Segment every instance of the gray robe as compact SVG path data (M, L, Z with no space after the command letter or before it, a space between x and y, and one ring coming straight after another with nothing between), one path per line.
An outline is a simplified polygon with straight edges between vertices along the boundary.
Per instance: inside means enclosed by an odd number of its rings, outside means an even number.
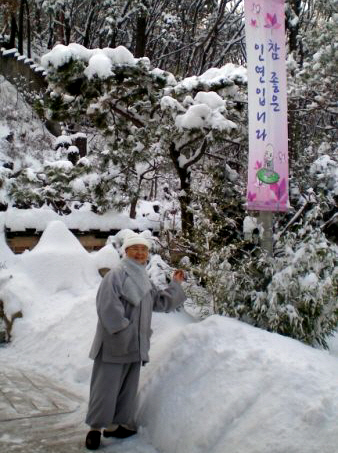
M126 269L122 265L109 272L102 281L97 294L97 305L98 321L96 333L90 352L90 356L94 361L91 383L89 405L86 419L86 423L93 428L99 429L110 424L126 424L132 427L141 363L149 361L148 353L150 345L152 311L170 311L182 304L186 297L179 283L173 281L165 290L159 290L152 284L146 283L141 291L142 298L135 297L135 288Z
M97 295L97 306L98 320L96 334L90 352L90 358L95 359L102 346L102 362L117 363L145 362L149 361L148 353L150 345L152 311L166 312L173 310L182 304L186 298L185 294L179 283L172 281L165 290L159 290L152 284L149 292L145 294L138 305L131 300L127 300L128 288L124 287L129 280L127 271L121 265L106 274L100 285Z

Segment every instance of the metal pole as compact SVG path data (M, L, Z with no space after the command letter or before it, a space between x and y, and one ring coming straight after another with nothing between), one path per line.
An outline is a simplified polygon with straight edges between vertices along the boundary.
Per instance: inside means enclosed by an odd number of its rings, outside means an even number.
M258 222L263 228L263 233L261 239L261 244L262 248L266 250L270 256L273 256L273 212L265 211L260 211L259 213Z

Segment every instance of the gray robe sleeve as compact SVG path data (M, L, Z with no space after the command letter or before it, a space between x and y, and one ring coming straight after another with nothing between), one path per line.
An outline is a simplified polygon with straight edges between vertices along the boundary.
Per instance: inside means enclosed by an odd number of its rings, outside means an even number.
M173 280L165 290L158 290L154 285L152 292L154 303L153 310L159 312L167 312L175 310L178 307L186 300L186 296L181 286L181 284Z
M97 294L96 302L98 317L102 325L107 332L107 333L112 334L116 333L126 328L129 324L129 320L125 316L125 308L120 299L121 289L120 278L116 272L108 272L102 281Z

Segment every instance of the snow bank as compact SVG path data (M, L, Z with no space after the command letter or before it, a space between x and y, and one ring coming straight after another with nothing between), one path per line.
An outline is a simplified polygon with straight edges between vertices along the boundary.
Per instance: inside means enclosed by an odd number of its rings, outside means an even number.
M144 372L140 396L138 420L146 429L152 444L161 452L170 453L186 452L193 453L278 453L332 453L338 444L337 418L338 414L338 389L336 384L338 365L336 360L324 353L287 338L251 327L235 320L214 316L203 322L186 326L172 337L167 338L154 345L151 362Z
M128 446L136 451L138 446L143 445L141 452L149 452L144 445L145 440L160 453L301 453L333 453L338 440L337 420L338 412L338 393L336 382L338 367L337 360L322 351L315 350L293 340L257 329L235 320L214 316L202 322L194 322L183 311L170 314L154 313L151 361L141 372L137 418L141 433ZM95 295L93 291L75 302L66 317L54 310L54 323L47 328L42 321L29 332L16 329L16 341L2 353L2 358L10 360L12 365L33 367L38 371L57 376L65 385L76 388L87 399L92 362L87 357L96 324ZM112 443L105 446L107 452L114 452L119 445Z
M94 261L75 237L68 230L62 222L56 221L50 223L41 237L39 242L32 251L28 251L17 257L15 263L1 273L0 297L4 302L5 312L8 318L17 311L22 311L24 317L14 323L14 338L16 334L15 329L23 336L33 330L40 330L42 324L44 329L48 329L54 324L55 320L67 315L72 308L77 298L97 288L100 278Z

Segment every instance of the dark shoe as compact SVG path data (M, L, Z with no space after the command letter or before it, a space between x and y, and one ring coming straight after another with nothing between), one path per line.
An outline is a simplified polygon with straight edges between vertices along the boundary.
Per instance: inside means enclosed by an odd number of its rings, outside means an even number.
M125 438L132 436L138 433L136 432L138 431L134 430L128 429L120 425L119 425L117 429L113 431L109 431L105 430L103 432L103 436L106 437Z
M86 445L87 449L92 450L96 450L99 448L100 444L101 432L96 430L92 430L90 431L89 431L86 437Z

